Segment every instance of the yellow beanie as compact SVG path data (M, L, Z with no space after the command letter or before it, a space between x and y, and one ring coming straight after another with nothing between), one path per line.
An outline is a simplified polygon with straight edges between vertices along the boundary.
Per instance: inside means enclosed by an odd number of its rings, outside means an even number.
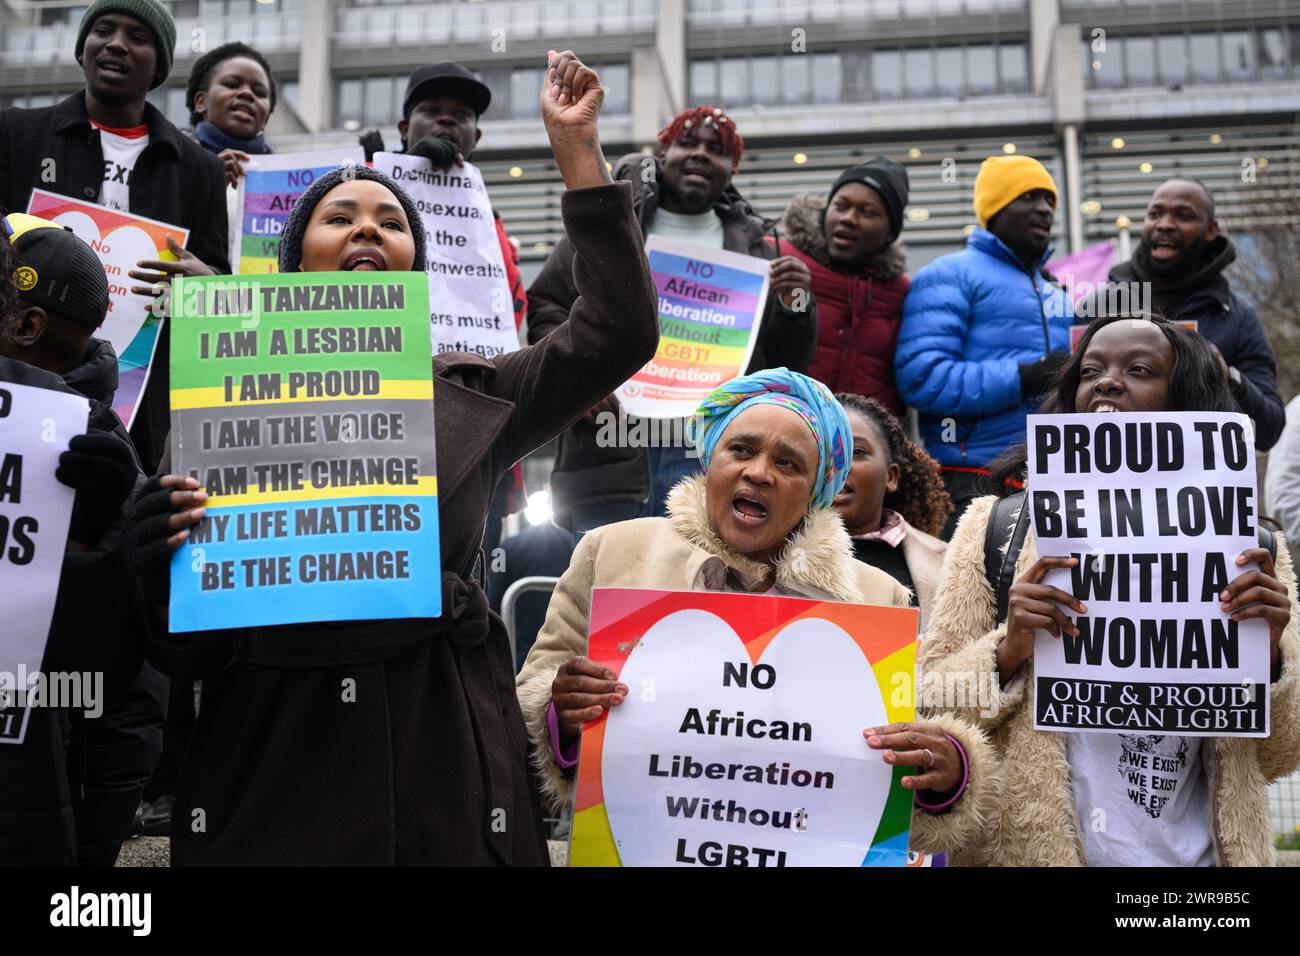
M986 227L989 219L1010 203L1025 193L1037 189L1044 189L1052 192L1054 205L1057 197L1057 187L1051 175L1041 162L1029 156L1009 155L990 157L983 162L977 175L974 187L974 209L981 227Z

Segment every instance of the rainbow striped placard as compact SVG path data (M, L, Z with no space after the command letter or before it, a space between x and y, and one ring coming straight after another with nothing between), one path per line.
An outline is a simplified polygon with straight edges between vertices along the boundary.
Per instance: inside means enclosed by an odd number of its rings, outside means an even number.
M175 555L171 567L170 628L176 632L304 622L438 616L441 610L440 566L427 279L425 273L342 273L179 279L173 297L175 320L171 359L173 472L195 476L209 495L206 517Z
M141 259L176 260L167 244L168 236L184 247L188 240L188 230L132 214L35 188L29 201L28 213L68 227L92 248L103 264L109 287L109 308L104 323L94 334L111 344L118 356L118 385L113 401L113 409L128 427L132 424L151 369L161 326L161 319L148 310L149 298L129 291L135 282L128 274Z
M624 703L583 726L569 863L573 866L907 866L912 793L900 785L907 768L884 764L881 753L868 749L862 730L912 718L918 619L917 610L762 595L597 587L592 594L588 658L613 670L630 691Z
M265 274L278 272L278 255L283 225L298 196L312 184L318 176L345 164L364 165L364 151L359 144L325 150L252 156L244 165L245 173L239 182L234 219L237 228L234 234L230 260L239 274Z
M652 235L646 237L645 246L659 297L660 340L655 357L615 393L629 415L650 418L670 418L691 415L705 396L723 383L743 373L753 353L769 290L769 260Z

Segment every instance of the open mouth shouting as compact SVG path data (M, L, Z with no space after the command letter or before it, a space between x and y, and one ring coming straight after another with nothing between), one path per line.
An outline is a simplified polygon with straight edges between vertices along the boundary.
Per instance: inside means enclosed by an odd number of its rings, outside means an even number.
M1122 411L1112 400L1098 400L1091 405L1090 411L1094 413L1116 413Z
M1181 250L1181 243L1172 236L1154 236L1149 243L1150 253L1153 260L1166 261L1177 257Z
M768 517L769 509L765 498L756 492L746 490L739 493L732 498L732 513L737 523L745 527L756 527L762 524Z
M382 252L373 248L356 249L345 259L342 267L342 271L387 271L388 267L387 261Z

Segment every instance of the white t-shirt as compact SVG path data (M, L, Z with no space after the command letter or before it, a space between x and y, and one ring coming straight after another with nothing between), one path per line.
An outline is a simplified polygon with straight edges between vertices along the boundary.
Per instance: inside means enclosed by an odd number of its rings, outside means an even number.
M1214 861L1214 843L1210 807L1209 781L1200 757L1205 738L1170 735L1138 735L1111 733L1066 733L1070 780L1088 866L1212 866Z
M147 126L143 125L129 130L113 130L91 123L99 129L104 164L102 184L98 200L99 204L122 211L130 211L129 192L131 175L138 157L149 143Z
M666 238L693 243L712 248L723 249L724 233L722 221L714 211L693 215L673 213L659 207L656 211L648 229L648 233Z

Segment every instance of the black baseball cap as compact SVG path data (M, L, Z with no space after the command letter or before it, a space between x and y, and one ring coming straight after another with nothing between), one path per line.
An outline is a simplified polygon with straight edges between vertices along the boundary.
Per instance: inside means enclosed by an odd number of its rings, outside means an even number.
M27 214L13 213L5 217L4 232L12 244L17 261L12 277L21 299L93 330L103 324L109 305L109 289L103 264L93 250L67 227Z
M403 118L408 119L414 107L423 100L440 93L456 96L470 104L479 117L486 111L491 103L491 90L466 68L455 62L444 61L418 67L410 74L403 103Z

